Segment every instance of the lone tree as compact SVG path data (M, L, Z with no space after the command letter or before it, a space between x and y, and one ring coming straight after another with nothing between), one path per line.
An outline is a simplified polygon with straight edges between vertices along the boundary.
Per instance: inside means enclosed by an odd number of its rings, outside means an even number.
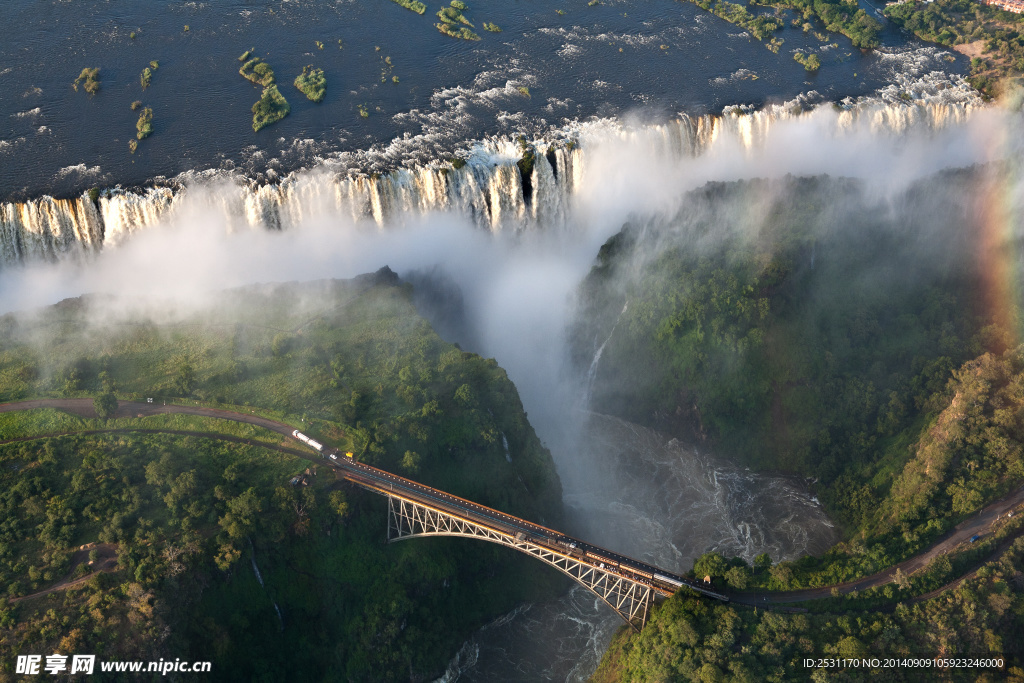
M115 413L118 407L118 402L114 393L110 392L106 392L94 398L94 409L97 415L102 419L106 419Z

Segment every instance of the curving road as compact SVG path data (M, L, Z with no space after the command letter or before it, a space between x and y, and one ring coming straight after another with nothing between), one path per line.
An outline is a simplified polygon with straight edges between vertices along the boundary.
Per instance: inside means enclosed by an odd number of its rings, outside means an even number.
M892 583L897 569L909 575L923 568L936 558L967 542L974 536L988 533L997 522L1024 505L1024 487L993 503L958 525L923 552L875 574L840 584L792 591L759 593L737 593L728 595L731 600L741 604L756 605L796 603L832 597L834 590L843 595ZM542 534L560 542L575 540L557 532L550 530L363 464L344 460L332 463L344 472L347 478L363 486L383 493L389 487L397 485L410 494L422 496L434 505L450 506L453 511L534 534ZM291 438L294 427L265 417L226 410L194 406L121 401L113 417L121 418L143 417L160 414L183 414L217 418L259 426ZM59 409L87 418L96 418L92 399L40 399L0 404L0 413L41 408ZM89 430L74 433L98 433L116 431L167 433L202 436L271 448L317 462L324 461L301 451L245 439L209 433L167 429L125 429ZM704 586L657 568L594 546L577 541L581 548L585 546L609 558L635 565L639 569L667 574L704 593L711 593ZM41 436L11 439L0 443L35 439Z
M834 589L841 595L886 585L893 582L897 568L908 576L922 569L935 559L961 545L969 542L972 537L989 533L999 520L1005 520L1008 512L1016 512L1024 503L1024 486L1016 491L992 503L970 518L955 527L923 552L875 574L839 584L822 587L780 592L730 594L731 599L737 603L755 605L795 603L831 597ZM954 582L940 591L958 584ZM1023 530L1016 535L1024 534Z
M665 596L671 595L684 585L704 595L724 600L729 598L711 589L708 584L683 577L646 563L570 537L562 533L359 462L334 453L326 463L340 471L346 479L367 489L387 496L396 494L418 503L512 536L523 534L552 551L603 572L609 572L633 582L646 585ZM261 426L290 438L295 430L292 426L255 415L197 406L171 405L125 401L120 403L114 417L144 417L148 415L174 413L218 418ZM0 404L0 412L42 408L51 408L65 410L84 417L96 417L91 399L40 399L29 401ZM156 432L203 435L221 438L216 435L168 429L121 428L108 430L90 430L76 433L111 431ZM321 463L331 452L329 448L318 457L303 456ZM230 436L227 440L246 443L250 440ZM41 438L37 436L10 440L15 441Z

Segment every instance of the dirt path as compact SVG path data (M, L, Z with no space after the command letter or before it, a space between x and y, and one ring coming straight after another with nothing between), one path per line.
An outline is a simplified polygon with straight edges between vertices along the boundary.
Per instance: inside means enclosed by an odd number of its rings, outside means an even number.
M118 418L142 417L160 414L185 414L224 419L263 427L286 436L290 436L294 428L290 426L264 417L232 411L195 406L162 404L127 401L120 401L117 410L111 417ZM41 399L18 402L0 403L0 413L41 408L52 408L66 411L84 418L97 418L91 398L80 399Z
M9 603L15 603L46 595L61 590L66 590L83 585L98 574L115 571L117 567L117 547L112 544L89 544L81 548L73 554L71 569L67 576L48 588L29 595L9 599ZM88 574L72 580L76 568L87 561L94 570ZM89 553L94 550L98 551L99 557L94 561L89 561Z
M1024 487L994 502L972 517L958 525L925 551L894 566L872 575L841 584L793 591L758 593L740 593L729 595L732 601L742 604L755 605L796 603L832 597L834 590L842 595L891 583L897 568L909 575L925 567L934 559L969 541L972 536L986 534L1006 513L1024 505ZM256 425L290 437L294 427L264 417L232 411L195 406L121 401L114 417L142 417L159 414L185 414L209 417ZM40 408L55 408L88 418L96 418L92 399L39 399L0 404L0 413ZM198 436L263 447L316 461L315 457L310 454L278 445L212 433L165 429L142 429L123 428L118 429L72 432L79 434L118 432L164 433ZM53 434L13 439L2 443L31 440L62 434ZM955 587L965 576L934 593Z
M958 525L925 551L894 566L872 575L836 585L792 591L779 592L734 594L730 596L733 601L743 604L757 605L795 603L831 597L835 589L841 595L885 585L892 582L897 568L909 575L924 568L934 559L969 541L973 536L987 534L999 520L1007 518L1005 513L1016 510L1024 503L1024 487L1007 496L992 503L977 514Z

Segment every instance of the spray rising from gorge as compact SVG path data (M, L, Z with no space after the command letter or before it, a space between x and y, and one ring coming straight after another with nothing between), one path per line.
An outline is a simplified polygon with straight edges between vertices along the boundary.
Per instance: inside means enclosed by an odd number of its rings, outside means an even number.
M354 223L372 220L379 228L435 212L451 212L490 232L549 230L589 217L578 206L618 185L618 194L626 189L653 200L650 190L666 183L648 183L652 172L669 171L671 178L693 187L703 180L773 173L781 168L794 173L844 173L844 162L859 154L857 142L917 131L944 132L965 123L981 101L963 84L932 76L897 85L875 97L833 105L810 106L804 98L759 110L730 107L721 115L683 116L664 124L641 126L606 119L555 131L543 140L493 139L475 144L465 165L437 164L401 169L371 178L341 175L328 163L290 175L279 184L255 185L227 171L189 172L168 183L142 190L98 189L76 198L0 203L0 266L23 262L79 259L124 242L134 234L196 210L216 215L227 232L249 229L288 230L323 218ZM945 149L946 164L963 165L984 159L966 150ZM704 158L707 162L694 178L687 173L682 160ZM898 169L908 172L917 155L906 149ZM833 141L814 149L801 143L809 135ZM885 146L875 147L880 167L891 167ZM628 210L658 209L638 204ZM925 171L941 164L924 164Z
M328 165L290 176L282 184L257 186L224 173L191 174L173 185L139 191L105 190L95 199L39 200L2 207L4 263L0 276L6 310L25 308L90 291L115 292L130 300L151 293L192 301L208 290L260 281L349 276L388 265L403 275L442 272L462 295L470 349L496 358L516 383L532 422L555 456L575 530L589 539L684 571L697 553L712 547L749 558L767 550L777 559L823 550L834 537L827 519L799 483L750 475L628 423L579 411L587 379L569 369L566 328L575 311L573 296L600 247L628 221L635 224L670 219L688 207L687 192L718 180L827 174L859 177L882 200L943 169L1000 161L1018 149L1019 113L983 108L967 91L924 81L909 104L897 94L836 108L829 104L804 112L800 101L758 111L730 110L716 117L685 117L659 126L600 121L524 146L514 138L479 143L464 168L417 167L374 178L339 178ZM611 632L598 623L584 640L599 653ZM614 324L595 336L595 352L615 334ZM601 357L590 358L593 375L601 372ZM622 468L624 452L640 467ZM701 534L678 535L699 522ZM633 505L641 490L650 505ZM532 148L532 167L519 163ZM741 207L755 217L761 206ZM664 482L653 494L650 481Z

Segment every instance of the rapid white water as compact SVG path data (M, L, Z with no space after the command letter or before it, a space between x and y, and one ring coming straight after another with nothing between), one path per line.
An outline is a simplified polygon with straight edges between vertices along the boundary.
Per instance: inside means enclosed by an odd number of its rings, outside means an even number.
M457 169L447 162L398 169L385 175L351 176L328 160L310 170L293 173L276 184L256 185L228 171L187 172L164 186L141 189L104 188L93 202L88 193L69 199L39 198L28 202L0 203L0 267L37 261L79 260L106 248L120 246L137 233L198 210L218 217L227 230L289 230L316 218L345 217L355 222L369 220L381 227L433 212L452 212L466 217L481 229L493 232L519 232L565 225L587 176L612 170L593 158L604 148L619 146L650 157L648 162L694 158L735 148L744 154L773 153L772 140L787 144L783 127L796 121L828 138L897 135L913 130L940 131L967 122L982 103L963 81L934 74L915 80L900 79L874 97L834 104L811 105L815 94L756 110L742 106L728 107L721 115L683 116L662 124L637 126L617 120L597 120L553 130L545 139L530 142L535 163L525 174L516 164L524 155L520 141L501 137L474 144L464 166Z
M870 100L812 107L809 98L755 110L733 107L717 116L686 117L657 125L601 120L573 125L532 143L537 154L526 184L517 164L523 154L518 140L496 139L477 143L462 169L443 162L372 177L343 176L329 161L270 185L254 185L242 177L222 172L190 173L165 186L143 190L105 189L95 203L88 197L0 205L0 302L10 311L19 295L37 305L89 291L156 283L151 289L180 290L191 282L208 289L260 281L350 276L388 264L400 273L440 266L461 289L480 353L496 358L517 385L532 423L553 452L575 527L566 531L680 572L706 548L748 557L767 550L776 560L822 549L830 530L818 507L791 482L738 471L629 425L602 418L584 426L569 412L578 402L580 386L561 376L569 296L592 264L597 248L632 215L674 215L688 190L714 180L794 174L839 173L896 182L993 158L983 134L1001 123L964 84L936 77L897 83ZM450 675L487 681L487 673L525 666L504 643L520 634L539 633L542 642L556 645L561 664L526 673L520 680L582 680L590 674L618 621L584 592L577 591L550 606L537 605L478 635Z
M797 479L760 474L724 462L647 428L610 416L589 414L572 440L575 451L586 454L586 467L562 469L563 497L574 534L676 572L687 572L696 556L711 550L750 561L767 551L775 562L823 552L839 538L824 512ZM595 596L577 585L567 595L548 603L521 606L477 632L451 661L445 675L434 683L503 681L512 682L561 681L583 683L593 672L622 621Z

